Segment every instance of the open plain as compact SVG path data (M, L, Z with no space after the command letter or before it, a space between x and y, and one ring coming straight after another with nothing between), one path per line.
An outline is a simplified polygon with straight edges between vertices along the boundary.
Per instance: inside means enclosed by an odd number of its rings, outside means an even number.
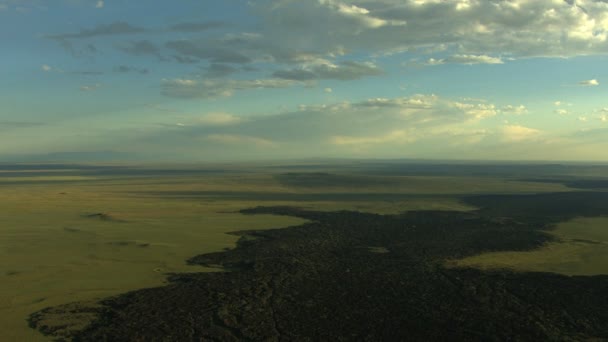
M0 216L0 256L3 260L0 287L0 329L5 339L34 341L52 338L70 338L106 314L103 299L144 288L162 289L188 277L209 283L211 293L217 276L197 278L197 272L240 271L242 264L231 259L239 259L246 241L252 238L259 250L264 250L262 234L230 233L292 227L323 221L322 215L345 215L349 212L371 222L378 220L373 232L362 231L350 260L366 265L361 258L416 253L433 267L445 267L446 272L478 268L492 276L497 270L510 269L524 275L531 271L586 276L607 274L606 261L608 250L603 188L597 169L520 166L511 170L486 166L443 167L439 166L357 164L339 163L330 167L310 165L231 165L166 167L71 165L6 165L0 175L3 211ZM464 247L453 241L454 251L435 255L434 248L443 246L441 229L463 230L457 239L480 239L465 231L473 218L488 230L483 234L485 245ZM418 224L423 230L403 236L394 231L392 217L397 218L410 211L404 225ZM514 219L533 235L504 235L498 227L511 224ZM117 331L137 339L116 327L89 332L83 339L107 338ZM342 226L330 226L328 230L337 229L335 238L350 246ZM564 178L560 181L534 178L541 171ZM399 241L404 237L420 239L425 249ZM293 211L260 209L250 216L246 209L257 208L298 208ZM504 241L506 236L514 237L512 244L502 245L492 239ZM246 324L241 322L232 327L240 332ZM528 199L546 206L530 207ZM289 245L294 241L277 233ZM266 260L261 268L275 266ZM28 323L49 336L28 327ZM253 332L250 338L262 337ZM203 255L219 255L209 259Z

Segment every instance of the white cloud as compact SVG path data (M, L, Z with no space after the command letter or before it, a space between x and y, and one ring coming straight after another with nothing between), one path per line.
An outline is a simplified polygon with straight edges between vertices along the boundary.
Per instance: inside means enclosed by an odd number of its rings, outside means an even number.
M431 66L437 65L448 64L465 64L469 65L480 64L502 64L504 63L501 58L484 55L455 55L441 59L430 58L425 64Z
M578 120L581 122L587 122L588 120L588 118L586 117L580 116L582 117L578 117Z
M387 20L378 18L371 15L369 10L365 8L356 6L357 5L343 3L335 0L318 0L318 2L326 7L340 16L350 19L352 19L359 23L363 27L371 29L376 29L385 26L397 25L398 26L404 25L407 23L402 20Z
M41 70L45 72L49 72L53 70L54 69L50 66L45 64L41 66Z
M333 89L328 87L329 88L325 88L324 91L326 93L332 93L333 91Z
M519 125L507 125L502 128L503 140L506 142L519 142L536 138L541 134L541 131L539 130Z
M4 4L0 4L0 11L6 10L8 9L8 5Z
M497 114L497 110L495 104L477 103L473 103L453 102L452 105L457 108L463 111L468 115L476 119L482 119L494 116Z
M528 113L528 109L523 105L516 106L510 105L508 105L501 108L501 112L504 114L516 115L520 115Z
M586 86L597 86L599 85L599 81L595 79L591 79L589 80L580 81L579 84L579 85Z
M359 62L347 61L336 64L324 59L317 59L312 62L305 62L301 68L286 70L278 70L273 75L274 77L298 81L309 81L321 79L350 80L354 80L369 76L377 76L384 73L382 69L372 62Z
M104 0L98 0L96 3L95 7L98 8L104 8L105 4Z
M565 115L569 114L569 111L565 109L556 109L554 112L557 114L561 115Z

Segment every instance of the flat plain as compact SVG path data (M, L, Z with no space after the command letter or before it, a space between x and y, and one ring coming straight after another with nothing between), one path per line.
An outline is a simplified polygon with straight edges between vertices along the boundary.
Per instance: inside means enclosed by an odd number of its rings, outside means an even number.
M165 166L69 165L8 165L1 169L0 257L3 261L0 271L0 330L6 340L42 341L49 339L26 325L29 315L44 308L76 302L92 302L133 290L162 286L167 283L167 274L214 271L219 269L185 263L193 256L234 248L239 236L229 232L281 228L303 224L307 218L268 213L260 215L243 215L240 210L261 206L285 206L325 212L356 211L365 213L392 214L421 210L473 212L481 206L468 200L467 196L502 195L530 195L577 192L582 190L568 186L567 180L573 177L597 179L602 170L574 167L553 171L566 179L561 181L534 178L548 169L540 167L531 171L523 166L516 172L502 168L477 168L486 174L481 176L463 167L432 167L383 165L338 165L331 167L304 164L295 166L239 165L169 167ZM570 217L547 230L556 239L534 250L490 252L447 262L452 266L475 266L483 269L508 268L523 271L554 272L569 275L607 274L608 246L607 219L599 217ZM84 326L92 317L82 317L73 327Z

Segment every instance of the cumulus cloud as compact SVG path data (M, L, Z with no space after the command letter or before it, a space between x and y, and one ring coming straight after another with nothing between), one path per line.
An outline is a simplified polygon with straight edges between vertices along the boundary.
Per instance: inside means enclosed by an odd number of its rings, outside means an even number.
M582 86L597 86L599 85L599 81L595 79L592 79L588 80L580 81L578 84Z
M565 115L569 114L569 111L565 109L556 109L554 112L557 114L561 115Z
M96 2L96 6L94 7L98 8L102 8L106 5L105 4L104 0L99 0Z
M325 88L324 91L326 93L332 93L333 91L333 89L328 87L329 88Z
M45 64L41 66L41 70L45 72L49 72L53 70L54 69L50 66L46 64Z
M477 119L482 119L494 116L499 112L494 104L478 103L474 103L453 102L452 105L457 108L463 111L472 118Z
M513 115L520 115L528 113L528 109L523 105L516 106L512 105L508 105L501 108L501 112L504 114Z
M254 2L251 7L262 17L263 33L286 50L298 47L315 49L319 52L326 52L337 46L341 46L347 51L365 49L380 52L410 51L414 48L428 48L442 46L447 50L457 51L459 56L454 58L454 62L475 63L500 63L501 60L488 54L514 57L553 56L561 57L607 53L608 49L606 42L608 35L608 2L595 0L559 1L490 0L486 1L468 1L456 0L434 1L406 0L361 0L355 1L277 0ZM314 21L315 25L305 25Z
M273 88L284 88L293 85L293 81L278 79L242 80L231 80L209 79L204 80L184 79L172 79L170 80L163 80L162 86L162 94L166 96L178 98L195 98L206 99L232 96L235 91L252 89Z
M385 26L401 26L406 24L406 22L402 20L387 20L376 17L373 16L368 9L351 4L349 4L333 0L319 0L319 3L324 6L337 15L344 18L355 22L366 28L373 29L379 28Z

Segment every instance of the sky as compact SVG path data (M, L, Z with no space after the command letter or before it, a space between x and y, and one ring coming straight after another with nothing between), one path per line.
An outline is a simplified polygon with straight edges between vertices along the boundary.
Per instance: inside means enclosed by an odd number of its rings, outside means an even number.
M608 0L195 0L0 0L0 160L30 160L54 158L190 162L322 158L398 158L476 160L535 160L608 161Z

